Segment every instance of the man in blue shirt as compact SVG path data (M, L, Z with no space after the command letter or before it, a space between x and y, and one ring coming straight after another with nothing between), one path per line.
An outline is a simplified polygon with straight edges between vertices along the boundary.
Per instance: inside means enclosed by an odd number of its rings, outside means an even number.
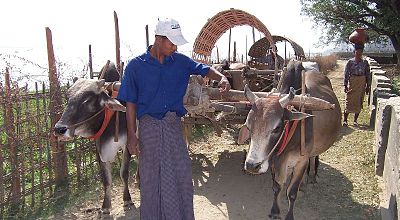
M158 219L189 220L194 219L193 202L193 191L191 163L185 142L183 138L181 119L187 112L183 105L183 99L189 80L190 75L195 74L210 78L219 81L220 91L225 92L229 90L230 86L226 77L210 66L197 62L183 54L177 52L177 46L187 43L181 32L180 24L175 19L164 19L157 22L154 45L150 46L145 53L131 60L126 67L124 76L119 91L118 99L126 102L127 108L127 147L130 153L139 156L139 168L141 199L140 215L142 220L151 220ZM136 119L139 119L139 139L136 134Z

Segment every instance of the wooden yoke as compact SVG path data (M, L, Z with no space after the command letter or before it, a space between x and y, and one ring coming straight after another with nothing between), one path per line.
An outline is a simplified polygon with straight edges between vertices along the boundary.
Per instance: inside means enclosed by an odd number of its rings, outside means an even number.
M305 119L302 119L301 122L301 145L300 154L302 157L305 153ZM304 96L306 94L305 81L305 70L303 70L302 73L302 95ZM305 108L303 104L301 104L301 112L304 112L305 110Z

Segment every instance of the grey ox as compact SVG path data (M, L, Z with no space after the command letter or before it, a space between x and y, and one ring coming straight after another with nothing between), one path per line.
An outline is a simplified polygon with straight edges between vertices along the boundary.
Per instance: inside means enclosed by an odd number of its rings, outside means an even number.
M112 182L111 163L120 149L123 149L123 158L120 170L120 175L122 179L124 188L123 193L124 207L129 207L133 205L128 187L129 167L129 163L131 156L126 148L127 137L126 118L125 107L115 99L111 97L105 89L105 80L85 79L79 78L67 92L68 102L66 107L60 119L56 124L54 128L55 133L60 141L72 139L75 136L95 139L98 160L100 165L100 172L104 189L104 197L101 212L109 215L111 207L111 186ZM119 111L119 123L118 140L114 141L116 126L116 113L112 114L108 126L103 126L103 122L106 117L106 108L115 111ZM107 79L110 72L116 72L115 64L111 64L107 70L105 79Z
M269 217L272 219L280 219L279 196L284 187L288 177L291 177L287 186L286 194L289 204L289 209L285 219L294 219L293 209L297 194L305 172L309 164L309 159L322 153L328 149L334 143L338 136L341 125L341 111L339 103L334 93L329 79L324 75L314 70L306 71L305 78L306 92L312 96L325 100L335 105L334 109L319 111L310 111L304 113L288 110L288 104L294 97L294 89L301 89L301 73L304 68L301 62L293 60L289 62L287 74L282 76L282 83L280 89L281 94L288 93L280 96L272 96L260 98L246 87L245 90L245 95L252 105L246 121L246 126L243 126L239 134L239 138L238 143L242 143L249 137L251 138L250 145L246 158L244 168L248 172L255 174L261 174L267 172L270 166L273 182L274 200ZM305 147L301 153L301 128L300 123L295 129L291 139L285 139L285 137L290 136L289 128L284 127L288 121L291 126L295 120L305 119ZM283 142L287 141L286 148L281 148Z

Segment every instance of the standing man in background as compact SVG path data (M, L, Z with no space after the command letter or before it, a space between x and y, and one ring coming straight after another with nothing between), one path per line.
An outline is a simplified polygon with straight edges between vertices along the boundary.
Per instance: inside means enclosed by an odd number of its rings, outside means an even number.
M265 63L267 63L268 67L267 65L268 70L274 70L275 68L275 54L272 49L272 45L268 50L267 54L265 58ZM277 67L279 71L280 70L283 69L285 60L276 52L278 51L276 45L275 47L277 63Z
M126 67L124 77L119 92L118 99L127 102L127 124L128 128L127 139L127 147L130 153L139 156L140 193L141 197L140 215L142 220L194 220L193 199L193 189L191 163L186 145L183 137L181 119L187 112L183 104L183 100L191 73L219 81L220 92L226 92L231 88L226 77L210 66L197 62L185 55L177 52L177 47L187 43L181 32L180 24L175 19L164 19L157 22L154 45L148 47L146 52L130 61ZM137 139L136 130L136 118L139 122L139 134Z
M364 93L369 94L371 83L371 76L369 64L367 60L363 59L363 54L364 44L354 44L354 57L347 62L344 73L344 91L346 94L346 100L345 105L343 126L348 126L348 119L349 113L354 113L354 126L359 126L357 121L363 105Z

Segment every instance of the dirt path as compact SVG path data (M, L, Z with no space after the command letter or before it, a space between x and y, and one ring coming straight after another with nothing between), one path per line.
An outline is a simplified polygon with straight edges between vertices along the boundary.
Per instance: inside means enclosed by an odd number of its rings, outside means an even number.
M342 129L342 135L332 148L321 156L322 161L319 172L318 183L314 185L307 185L305 192L299 192L295 208L295 218L299 220L324 219L377 219L378 213L378 193L376 180L373 174L373 156L372 152L373 132L367 128L368 120L368 112L362 112L360 118L361 126L356 128L352 126ZM260 220L267 219L272 203L273 194L271 176L269 172L263 175L253 176L246 174L242 171L243 163L247 146L235 144L238 128L226 128L221 138L213 135L192 143L190 147L192 154L193 167L195 218L201 220L223 220L227 219L236 220ZM131 192L135 203L135 209L124 211L122 207L121 187L115 186L113 192L113 207L112 214L108 219L139 219L138 208L140 204L139 199L139 192L136 188ZM97 198L83 203L63 213L51 218L93 219L98 217L96 212L87 212L100 205L101 197L101 192ZM334 88L342 105L344 100L342 77L345 61L339 61L337 69L329 74ZM281 203L283 208L282 213L286 213L287 207L287 199L283 197Z

